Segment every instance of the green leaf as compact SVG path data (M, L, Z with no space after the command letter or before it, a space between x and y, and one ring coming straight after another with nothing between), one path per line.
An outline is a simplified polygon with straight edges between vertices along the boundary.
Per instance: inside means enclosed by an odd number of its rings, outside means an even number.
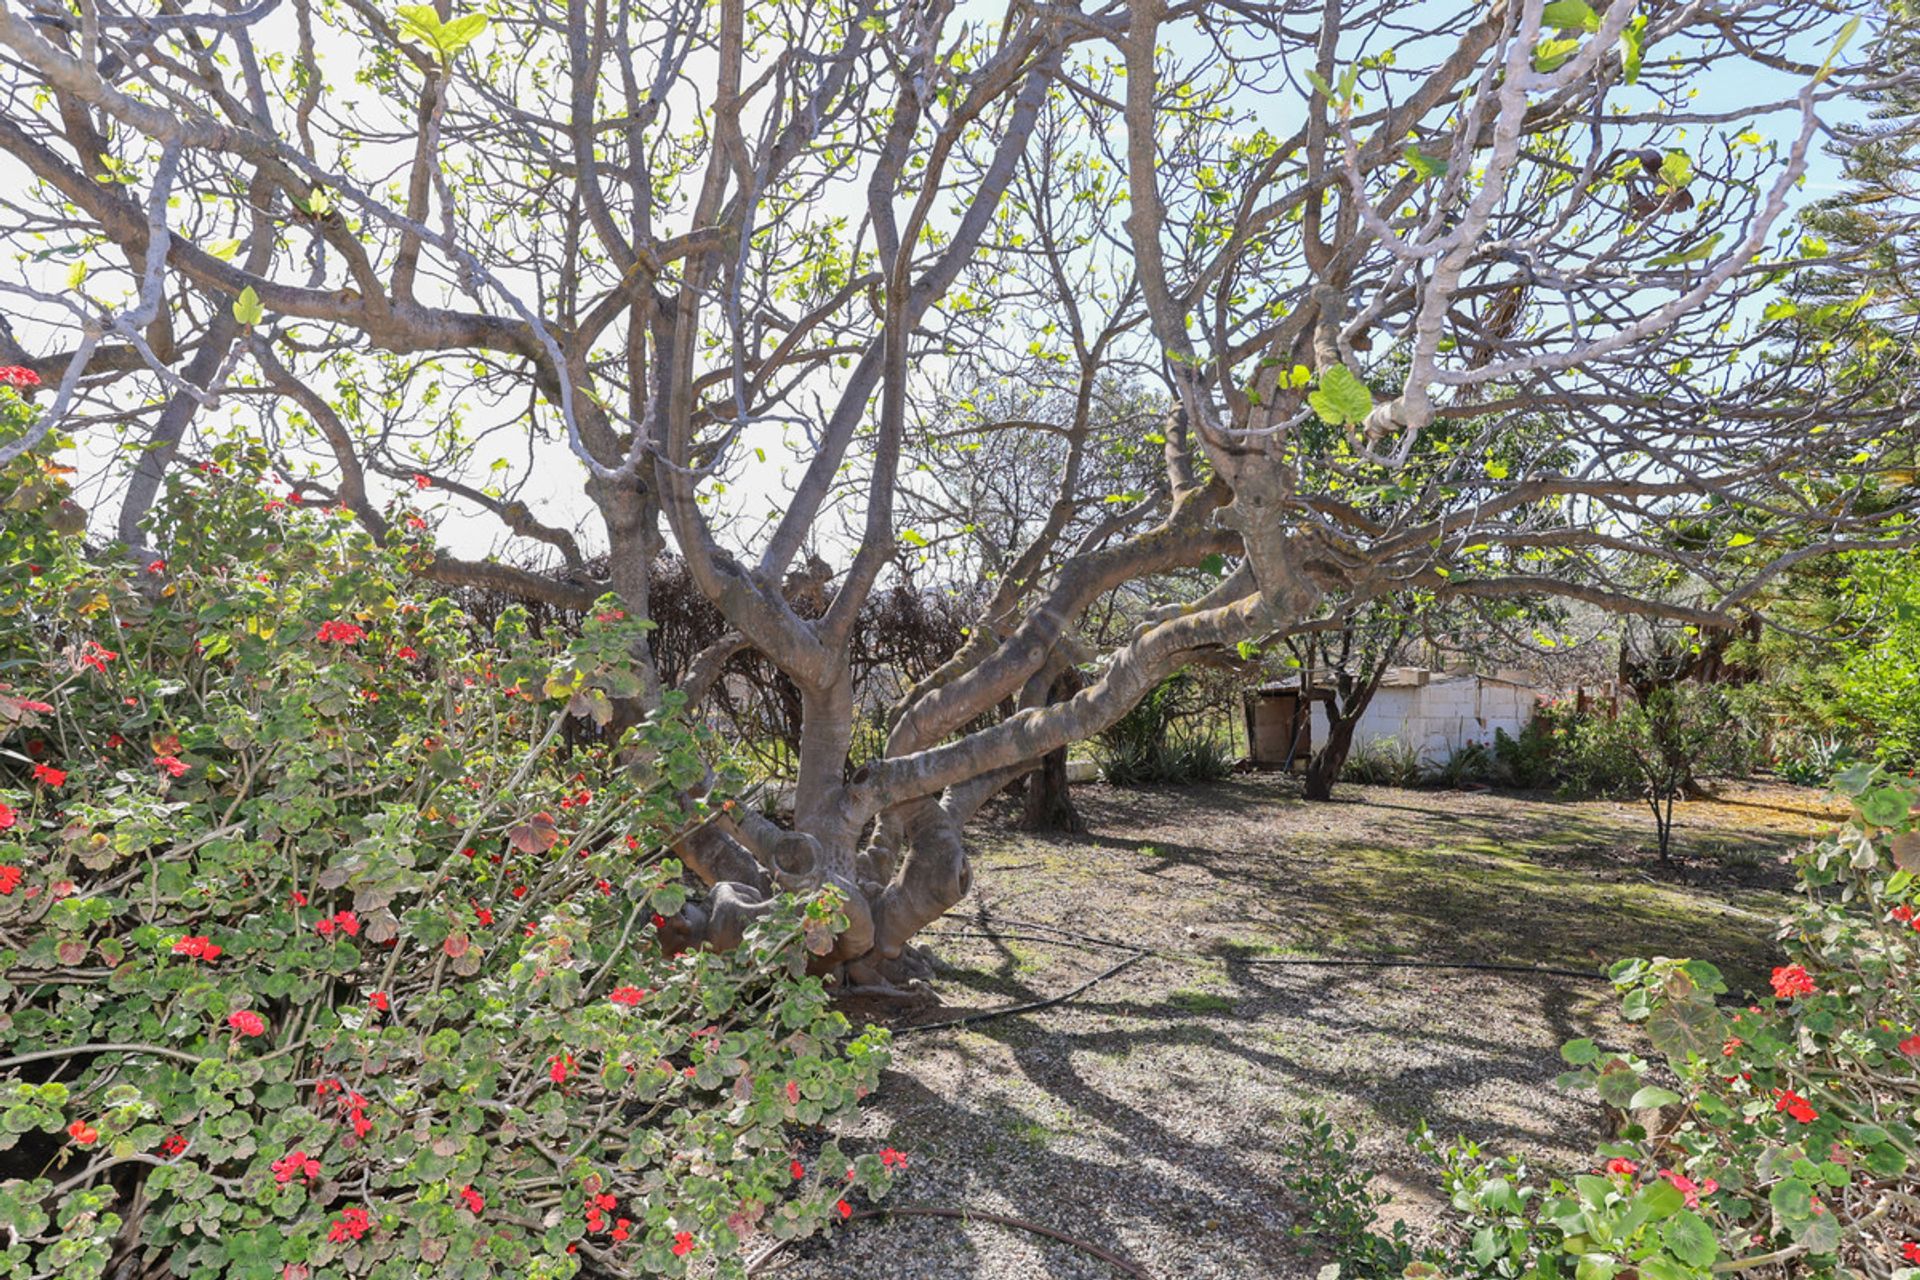
M1835 41L1825 59L1813 78L1815 84L1823 82L1831 73L1832 68L1838 57L1857 32L1860 25L1860 18L1856 16L1847 21L1838 34Z
M1330 425L1355 425L1365 420L1374 407L1371 392L1344 364L1337 364L1323 372L1318 389L1308 395L1308 403L1322 420Z
M1705 240L1688 248L1657 256L1649 260L1649 265L1655 267L1665 267L1683 265L1689 263L1703 261L1711 257L1720 241L1725 235L1721 232L1717 232Z
M1906 821L1910 810L1911 799L1905 792L1892 788L1879 788L1861 797L1858 802L1862 820L1870 825L1881 827L1893 827L1901 825Z
M251 286L246 286L234 301L232 310L235 320L244 326L253 327L261 323L264 318L264 309L255 291Z
M1661 1233L1662 1243L1673 1256L1689 1266L1700 1270L1709 1266L1719 1257L1719 1244L1711 1228L1698 1214L1688 1210L1682 1210L1663 1226Z
M1588 1037L1566 1042L1561 1049L1561 1055L1565 1061L1572 1065L1584 1065L1593 1063L1599 1059L1600 1053L1594 1041Z
M1571 38L1549 38L1541 42L1536 48L1533 60L1533 70L1542 73L1550 73L1572 58L1579 48L1579 40Z
M1673 1216L1685 1207L1684 1195L1672 1184L1664 1180L1655 1180L1644 1187L1637 1197L1637 1203L1649 1221L1657 1221Z
M1586 0L1553 0L1543 8L1542 17L1544 25L1555 30L1563 31L1597 32L1600 25L1599 15Z
M1199 566L1201 571L1215 577L1220 577L1224 575L1225 567L1225 557L1219 553L1213 553L1203 558Z
M1703 1058L1718 1052L1726 1038L1726 1020L1709 1001L1679 1000L1662 1005L1647 1021L1647 1034L1657 1049L1671 1060L1684 1061L1689 1054Z
M929 545L928 540L922 535L913 529L903 529L897 534L899 541L909 546L917 548L923 548Z
M1625 83L1630 86L1636 84L1643 66L1647 17L1643 14L1635 17L1622 33L1623 54L1622 61Z
M1629 1101L1628 1109L1634 1111L1658 1108L1680 1101L1680 1095L1663 1087L1648 1085L1638 1090Z
M490 22L483 14L466 14L452 19L441 28L441 49L449 59L485 32Z
M1420 180L1427 181L1440 176L1444 176L1448 170L1448 162L1443 158L1427 156L1416 146L1410 144L1406 149L1404 155L1406 162Z
M1811 1186L1797 1178L1787 1178L1773 1186L1769 1194L1769 1203L1782 1223L1790 1229L1813 1218Z

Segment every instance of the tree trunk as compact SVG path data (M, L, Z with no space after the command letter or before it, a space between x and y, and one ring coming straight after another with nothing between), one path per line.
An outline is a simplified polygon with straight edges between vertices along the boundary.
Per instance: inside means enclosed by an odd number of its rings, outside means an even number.
M1359 716L1349 718L1331 719L1327 741L1311 757L1305 775L1305 798L1315 801L1331 800L1332 790L1350 753L1354 733Z
M1082 834L1088 829L1072 803L1069 787L1067 748L1061 747L1043 757L1040 766L1025 777L1023 812L1018 824L1023 830ZM1055 680L1049 692L1049 702L1058 702L1078 692L1084 683L1076 669L1068 666Z
M1064 747L1044 756L1041 765L1026 778L1025 799L1019 825L1023 830L1061 832L1079 834L1087 829L1072 802L1067 771L1068 753Z

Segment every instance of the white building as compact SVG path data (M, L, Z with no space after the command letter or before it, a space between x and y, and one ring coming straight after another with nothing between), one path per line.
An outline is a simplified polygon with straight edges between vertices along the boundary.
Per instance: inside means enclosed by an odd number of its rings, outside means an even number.
M1396 739L1412 748L1423 765L1439 765L1455 750L1470 742L1492 743L1498 730L1516 737L1532 719L1537 703L1550 693L1518 672L1480 674L1469 671L1433 672L1419 667L1390 668L1356 727L1351 749L1356 753L1377 740ZM1308 725L1296 719L1297 684L1262 688L1254 697L1265 706L1249 708L1256 763L1281 766L1291 756L1300 764L1329 737L1325 697L1308 697ZM1287 739L1295 738L1289 753Z

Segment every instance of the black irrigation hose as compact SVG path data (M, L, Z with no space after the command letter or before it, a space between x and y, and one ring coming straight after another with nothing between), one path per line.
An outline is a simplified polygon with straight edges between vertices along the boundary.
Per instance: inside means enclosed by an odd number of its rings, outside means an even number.
M1428 961L1389 957L1248 957L1144 948L1036 922L1015 921L1024 928L1038 928L1100 946L1166 958L1273 967L1338 967L1342 966L1519 973L1594 981L1612 981L1605 973L1551 966L1496 962L1446 961ZM945 930L929 935L956 937L972 936L996 940L1019 940L1068 945L1053 939L998 933Z
M1007 1016L1037 1011L1063 1003L1153 953L1141 949L1108 969L1066 992L1050 998L982 1011L954 1019L931 1023L915 1024L894 1028L891 1033L895 1037L920 1032L964 1027L976 1023Z

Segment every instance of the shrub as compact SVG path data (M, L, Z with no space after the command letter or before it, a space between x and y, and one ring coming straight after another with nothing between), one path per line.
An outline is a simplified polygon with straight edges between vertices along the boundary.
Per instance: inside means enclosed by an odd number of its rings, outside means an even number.
M1495 763L1493 754L1485 744L1475 741L1470 741L1450 750L1446 759L1434 768L1431 778L1437 786L1453 788L1487 784L1493 778Z
M1356 1154L1357 1140L1352 1133L1339 1131L1322 1113L1308 1109L1282 1137L1276 1151L1282 1167L1282 1184L1303 1211L1290 1229L1295 1238L1309 1239L1330 1253L1343 1270L1361 1276L1399 1276L1416 1257L1405 1223L1395 1222L1387 1235L1376 1230L1381 1208L1390 1197L1373 1187L1374 1175L1363 1167Z
M1792 784L1804 786L1824 786L1835 774L1858 759L1853 743L1845 736L1836 732L1810 735L1783 735L1775 740L1773 767L1781 779Z
M1344 775L1350 781L1364 785L1377 785L1409 788L1417 786L1423 781L1425 772L1416 749L1400 738L1381 738L1368 741L1355 751L1344 767Z
M1563 783L1563 769L1554 726L1546 717L1536 716L1516 736L1496 727L1493 748L1493 779L1501 785L1523 790L1552 790Z
M1646 802L1655 820L1659 855L1663 861L1670 858L1675 804L1681 796L1697 792L1700 776L1744 772L1751 762L1751 737L1734 717L1728 699L1717 689L1682 683L1653 690L1642 703L1623 705L1615 719L1589 718L1579 722L1568 739L1571 748L1565 756L1566 790L1576 794L1636 796Z
M1595 1151L1592 1170L1568 1178L1538 1177L1519 1160L1489 1158L1470 1142L1419 1144L1438 1161L1452 1214L1405 1276L1705 1279L1716 1274L1920 1278L1920 983L1920 910L1915 904L1920 864L1920 786L1859 764L1834 779L1853 804L1852 820L1800 859L1803 900L1781 929L1789 962L1772 971L1770 994L1723 1008L1726 981L1710 962L1667 958L1623 960L1610 971L1628 1019L1644 1028L1652 1059L1576 1039L1565 1046L1562 1086L1592 1092L1622 1113L1660 1117L1653 1131L1636 1120ZM1391 1247L1363 1240L1342 1247L1356 1261ZM1337 1184L1338 1200L1352 1205L1361 1193Z
M518 609L480 636L449 599L414 595L402 564L331 514L288 509L248 479L238 450L173 490L157 517L166 563L93 558L43 517L67 498L58 470L31 454L0 475L0 673L0 991L0 1116L0 1274L98 1277L115 1258L194 1277L497 1276L743 1274L743 1242L805 1234L840 1218L850 1186L881 1192L897 1159L809 1149L804 1131L848 1110L874 1083L886 1049L882 1032L854 1037L805 965L837 924L830 898L786 899L733 953L666 954L655 931L686 899L673 842L724 805L686 799L726 762L668 706L610 748L566 751L560 732L569 714L607 720L612 700L638 691L626 656L643 636L609 599L570 641L536 641Z
M1181 785L1220 780L1232 774L1233 762L1231 751L1194 722L1201 712L1198 686L1190 675L1180 672L1158 685L1140 703L1101 733L1094 749L1106 781L1121 786L1168 784Z

